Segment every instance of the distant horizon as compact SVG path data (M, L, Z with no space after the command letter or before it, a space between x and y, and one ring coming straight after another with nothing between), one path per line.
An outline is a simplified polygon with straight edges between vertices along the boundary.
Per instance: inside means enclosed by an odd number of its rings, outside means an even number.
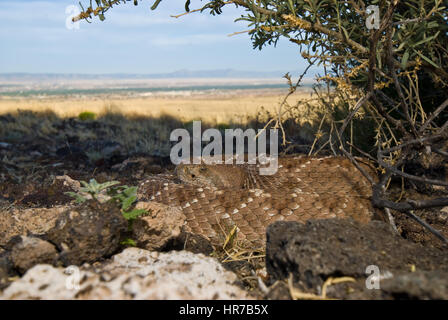
M169 75L175 75L183 73L185 74L190 73L192 76L203 77L199 74L215 74L219 72L228 73L235 73L243 75L246 74L250 76L257 76L263 78L267 76L276 78L277 76L283 77L287 72L293 77L299 75L299 71L295 70L286 72L279 70L260 71L232 69L233 68L227 68L225 69L180 69L169 72L92 72L29 72L15 71L5 72L0 72L0 76L13 76L17 75L22 76L41 76L39 75L48 76L86 76L90 77L95 76L125 76L140 77L151 76L151 77L160 75L164 76ZM220 77L229 77L229 74L217 75ZM315 76L314 74L304 78L311 78Z
M64 73L54 73L10 72L0 72L0 82L6 83L21 82L51 82L64 80L67 81L85 81L106 80L120 82L162 80L175 82L189 79L201 82L208 80L218 82L238 82L256 81L276 83L287 83L284 77L285 73L281 71L248 71L231 69L197 70L183 69L174 72L158 73ZM302 83L311 83L315 82L314 77L309 76L302 79ZM297 79L301 73L292 71L289 73L292 79Z

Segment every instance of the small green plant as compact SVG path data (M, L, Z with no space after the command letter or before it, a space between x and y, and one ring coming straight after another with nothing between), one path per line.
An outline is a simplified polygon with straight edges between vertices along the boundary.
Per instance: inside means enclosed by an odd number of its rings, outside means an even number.
M126 220L131 221L148 212L143 209L137 209L129 210L137 199L137 186L131 187L124 185L125 186L120 186L110 189L108 193L112 198L118 201L121 205L121 211L123 216Z
M101 192L110 188L111 187L120 183L119 181L114 181L106 182L101 184L96 181L95 179L91 179L88 184L86 181L80 181L83 187L80 188L80 192L79 193L71 192L66 192L66 194L76 199L76 202L79 204L84 202L88 199L83 196L82 197L82 193L86 193L90 194L92 198L98 201L99 201L98 197Z
M65 192L65 194L70 196L75 199L77 204L85 203L84 202L88 199L86 198L80 194L75 192Z
M123 245L131 247L135 247L137 246L136 242L132 239L131 238L127 238L120 242L121 245Z
M66 194L74 198L78 204L85 202L88 199L82 194L89 194L94 200L99 201L99 194L106 192L110 198L109 201L116 201L120 204L123 217L127 220L131 222L143 214L147 213L147 211L143 209L130 209L137 199L137 187L130 187L125 185L121 186L116 186L121 182L117 181L111 181L103 183L98 183L95 179L91 179L88 184L86 181L81 181L82 186L79 192L66 192Z
M87 192L95 201L101 202L99 196L102 193L106 193L109 198L107 201L112 201L117 203L121 206L120 210L123 216L128 222L128 230L131 231L133 222L138 217L147 213L147 211L143 209L131 209L137 198L137 186L130 187L126 185L116 186L121 182L117 181L111 181L103 183L98 183L95 179L91 179L89 182L81 181L82 186L78 193L74 192L66 192L66 194L74 198L78 204L85 202L88 199L84 196ZM125 238L121 243L123 245L136 247L136 242L130 238Z
M81 112L78 116L79 119L83 121L91 120L95 120L96 118L96 114L94 112L86 111L85 112Z

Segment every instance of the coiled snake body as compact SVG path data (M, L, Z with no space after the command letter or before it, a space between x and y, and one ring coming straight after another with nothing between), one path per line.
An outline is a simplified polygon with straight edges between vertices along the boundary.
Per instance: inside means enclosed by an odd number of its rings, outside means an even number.
M238 239L259 244L264 243L266 226L275 221L282 220L305 222L310 219L341 218L350 217L358 221L365 223L371 220L375 213L371 203L371 187L368 181L348 159L341 157L329 157L319 158L303 156L297 157L280 158L277 174L269 176L259 175L257 165L179 165L173 176L154 176L142 183L139 188L139 200L150 200L181 208L186 217L186 227L190 232L202 235L216 243L222 243L228 233L236 225ZM366 170L373 171L369 165L362 164Z

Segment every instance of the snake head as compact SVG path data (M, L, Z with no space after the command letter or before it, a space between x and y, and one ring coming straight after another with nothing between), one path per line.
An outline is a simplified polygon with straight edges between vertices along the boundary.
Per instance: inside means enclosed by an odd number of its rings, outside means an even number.
M195 164L181 164L176 167L176 175L182 183L194 185L202 187L225 188L239 188L243 186L247 175L243 168L231 165L217 165Z

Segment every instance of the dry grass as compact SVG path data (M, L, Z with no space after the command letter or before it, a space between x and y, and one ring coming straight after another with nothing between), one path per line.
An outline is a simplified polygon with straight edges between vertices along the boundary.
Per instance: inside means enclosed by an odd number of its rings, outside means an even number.
M202 120L203 129L214 127L219 129L232 128L248 128L261 129L269 119L275 117L285 94L280 90L276 92L236 93L221 95L199 95L187 97L172 96L158 97L92 96L84 98L62 97L39 99L28 99L22 98L8 99L0 96L0 116L5 115L14 121L4 121L0 129L0 141L12 142L32 137L37 137L66 140L65 136L75 134L81 142L98 139L112 140L118 142L130 153L137 153L141 152L163 156L169 155L171 144L169 138L171 131L177 128L191 129L191 120ZM306 112L306 104L298 103L295 115L289 112L284 114L285 119L292 117L296 119L288 125L290 135L307 136L302 139L311 142L314 138L312 131L315 116ZM64 119L73 117L77 118L83 113L95 116L101 127L101 131L89 126L71 126L71 122L65 123ZM298 92L289 98L292 104L310 97L309 92ZM310 123L309 128L303 125L304 120Z
M137 98L115 97L104 98L100 97L74 98L20 99L0 99L0 114L14 112L20 109L40 112L46 110L54 111L60 117L78 116L81 112L88 111L101 115L110 112L126 115L158 117L166 115L174 117L183 122L194 120L200 120L212 124L228 123L232 122L244 124L263 109L272 112L276 111L283 96L281 93L273 94L267 95L244 94L229 96L215 96L211 95L186 97L153 97ZM309 96L309 93L298 93L291 99L297 99Z

